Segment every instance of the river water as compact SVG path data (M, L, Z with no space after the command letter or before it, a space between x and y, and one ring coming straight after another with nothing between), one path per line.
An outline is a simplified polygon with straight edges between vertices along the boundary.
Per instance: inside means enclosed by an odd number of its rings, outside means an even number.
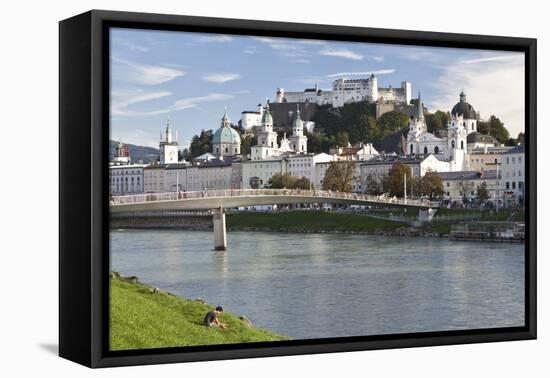
M229 232L227 252L213 251L213 232L170 230L112 230L111 235L111 269L126 275L136 275L142 282L190 299L201 298L212 305L221 305L227 310L238 315L245 314L255 325L298 339L350 336L517 326L524 326L524 244L449 241L445 239L355 235Z

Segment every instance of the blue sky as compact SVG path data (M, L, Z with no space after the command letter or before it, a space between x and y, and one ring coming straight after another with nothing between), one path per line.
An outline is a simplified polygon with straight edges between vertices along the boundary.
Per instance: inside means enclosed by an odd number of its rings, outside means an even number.
M400 86L401 81L411 81L414 97L420 91L425 105L432 111L439 109L447 111L458 101L458 95L463 88L471 104L486 118L493 114L499 116L514 137L524 129L524 54L501 51L474 50L293 39L125 29L111 29L111 138L129 143L157 147L160 133L169 117L171 126L178 132L180 146L188 146L193 135L204 129L217 129L226 106L232 122L236 124L243 110L254 110L259 102L265 103L266 97L273 101L277 87L283 87L287 91L300 91L317 83L321 89L330 89L332 81L337 77L362 78L374 71L380 86Z

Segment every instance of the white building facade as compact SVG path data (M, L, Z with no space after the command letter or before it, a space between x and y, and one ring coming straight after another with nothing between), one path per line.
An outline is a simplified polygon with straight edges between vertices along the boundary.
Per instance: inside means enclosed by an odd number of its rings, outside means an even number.
M510 207L521 206L525 206L525 149L523 144L521 144L508 151L502 155L500 178L500 188L502 191L502 196L505 206Z
M455 204L461 204L467 201L479 199L478 188L485 183L488 194L488 201L493 201L497 193L497 181L496 170L487 170L482 172L480 171L444 172L438 173L441 178L444 190L443 199Z
M145 165L137 164L130 164L126 165L109 165L109 172L110 192L112 196L124 195L139 194L144 192L144 169Z

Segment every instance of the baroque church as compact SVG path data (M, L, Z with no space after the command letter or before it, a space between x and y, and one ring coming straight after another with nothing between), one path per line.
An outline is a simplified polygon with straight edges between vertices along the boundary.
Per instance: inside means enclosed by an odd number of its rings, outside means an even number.
M285 153L307 154L307 136L304 135L304 122L301 118L300 111L298 105L295 117L293 121L293 128L292 135L287 138L286 132L278 144L278 136L273 127L273 119L269 107L269 102L267 102L262 113L261 129L256 134L258 142L257 145L252 147L251 152L251 160L259 160L279 156Z
M433 154L442 160L449 161L449 171L462 171L468 169L468 151L467 138L469 134L477 134L477 122L479 115L475 111L472 105L467 102L466 95L462 90L459 102L452 108L450 121L447 125L447 137L438 137L427 131L420 94L418 96L415 115L411 119L409 125L409 131L407 137L407 153L412 154Z

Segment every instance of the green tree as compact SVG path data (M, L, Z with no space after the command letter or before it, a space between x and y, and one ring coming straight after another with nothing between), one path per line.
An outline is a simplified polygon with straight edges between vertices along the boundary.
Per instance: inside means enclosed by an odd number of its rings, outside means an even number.
M383 186L384 192L388 193L391 196L404 197L404 181L406 175L407 182L411 183L412 172L410 167L400 162L397 162L391 167L383 181Z
M435 172L427 172L421 179L421 191L423 195L427 195L430 200L441 197L444 193L444 187L440 176Z
M249 155L251 152L251 146L253 146L257 144L257 136L247 135L245 138L244 135L241 135L241 153L244 157L244 155Z
M365 192L372 195L379 195L383 193L383 189L382 185L381 180L378 179L378 177L373 177L372 175L368 175L365 182Z
M280 189L284 188L289 189L310 189L310 181L305 177L300 178L293 176L288 173L280 174L282 173L277 173L272 176L269 182L269 186L274 189Z
M292 176L288 173L275 173L271 178L269 182L271 188L276 189L286 188L291 189L295 186L295 182L299 179L293 176Z
M378 139L381 139L385 137L398 131L403 131L407 129L409 122L409 117L407 114L395 111L389 111L391 112L384 113L377 121L379 132Z
M505 144L510 137L508 130L505 127L501 120L493 115L492 114L488 121L478 121L477 129L480 133L490 135L497 139L500 143Z
M356 163L351 161L339 161L337 162L331 162L325 173L323 181L323 190L329 190L343 192L352 192L352 182L356 167Z
M350 132L350 142L353 144L360 142L364 142L368 141L369 137L369 128L373 121L375 122L374 117L365 114L361 114L358 118L355 125Z
M429 113L425 115L425 119L428 132L432 133L437 130L445 129L449 121L449 117L447 113L446 113L439 110L434 113Z
M338 132L335 136L334 142L336 146L338 146L347 147L350 142L349 136L347 132Z
M486 182L483 182L483 183L477 186L477 196L481 202L484 202L488 200L489 198L489 194Z
M328 152L330 147L332 147L334 143L334 138L331 139L330 137L321 134L317 132L311 133L304 131L304 136L305 134L308 138L307 142L308 152L317 153Z
M212 150L211 142L213 133L212 130L201 130L200 135L193 136L190 147L190 153L192 158L199 156L207 152L211 152Z
M308 190L312 188L311 183L309 179L305 177L302 177L297 180L296 181L294 187L296 189L301 189Z

